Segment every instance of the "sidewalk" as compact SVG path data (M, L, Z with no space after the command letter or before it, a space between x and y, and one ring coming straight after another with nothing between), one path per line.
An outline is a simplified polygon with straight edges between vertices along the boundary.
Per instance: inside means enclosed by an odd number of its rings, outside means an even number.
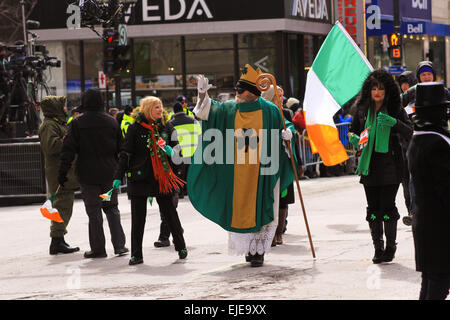
M75 200L73 216L65 240L72 246L79 246L81 250L75 254L51 256L47 252L50 243L49 232L49 221L42 217L39 211L40 204L0 208L1 241L0 272L0 299L172 299L207 300L211 299L256 300L274 299L279 300L379 300L396 299L417 300L420 288L420 273L415 271L413 238L411 228L398 222L398 250L393 263L377 265L372 264L373 249L365 215L366 202L363 188L356 175L330 178L319 178L300 181L305 206L317 258L312 257L297 191L295 204L289 207L287 231L284 237L285 244L272 248L265 258L265 265L261 268L250 268L242 256L229 256L227 249L227 233L195 211L187 198L180 200L178 208L189 253L187 260L179 260L173 246L166 248L154 248L153 243L158 237L160 217L156 201L148 210L146 229L144 237L144 265L128 266L129 255L118 257L114 256L107 223L104 223L107 245L108 259L83 259L83 252L89 250L87 218L82 200ZM123 225L127 238L127 247L130 247L130 205L126 194L120 194L119 201ZM401 216L407 215L401 186L397 196L397 204Z

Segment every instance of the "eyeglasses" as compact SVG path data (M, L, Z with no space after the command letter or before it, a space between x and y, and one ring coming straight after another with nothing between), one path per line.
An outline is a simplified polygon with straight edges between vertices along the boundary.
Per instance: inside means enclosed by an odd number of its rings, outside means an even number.
M234 88L237 93L240 94L244 93L244 92L247 90L239 87L236 87Z

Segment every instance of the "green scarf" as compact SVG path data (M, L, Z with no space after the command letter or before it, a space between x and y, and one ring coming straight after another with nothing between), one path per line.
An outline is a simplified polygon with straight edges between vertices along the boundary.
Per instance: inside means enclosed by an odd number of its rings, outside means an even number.
M369 127L369 134L368 141L366 145L363 149L360 157L358 166L355 172L359 175L369 175L369 170L370 162L374 146L375 144L375 152L383 153L387 153L389 148L390 127L378 124L375 110L370 107L368 114L365 125L365 129Z

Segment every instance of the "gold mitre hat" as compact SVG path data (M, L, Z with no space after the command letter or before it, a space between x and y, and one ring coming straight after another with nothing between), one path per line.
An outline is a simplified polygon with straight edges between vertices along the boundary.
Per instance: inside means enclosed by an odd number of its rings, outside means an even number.
M236 85L236 87L239 87L247 90L259 96L262 93L257 89L256 85L256 82L259 75L263 73L262 72L259 67L255 70L251 65L247 64L246 64L244 68L242 68L242 74L239 80Z

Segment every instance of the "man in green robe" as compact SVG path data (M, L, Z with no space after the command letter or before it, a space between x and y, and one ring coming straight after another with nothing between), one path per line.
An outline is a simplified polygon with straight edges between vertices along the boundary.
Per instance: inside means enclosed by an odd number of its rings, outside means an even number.
M207 92L210 87L208 79L201 75L198 78L198 101L194 112L198 118L202 120L202 138L196 151L188 175L188 192L191 203L202 215L216 223L229 232L229 252L237 254L246 254L246 259L253 267L262 266L266 250L270 248L277 224L280 190L284 190L294 180L294 172L283 140L290 140L293 147L293 127L284 131L280 110L272 103L260 97L261 93L256 86L256 80L261 71L253 69L250 65L246 65L242 75L236 86L236 97L234 101L218 102L210 99Z

